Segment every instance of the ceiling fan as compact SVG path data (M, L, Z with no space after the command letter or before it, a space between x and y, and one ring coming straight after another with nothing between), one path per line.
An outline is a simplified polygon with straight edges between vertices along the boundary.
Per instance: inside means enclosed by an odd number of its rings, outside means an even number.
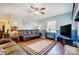
M43 7L44 8L40 8L31 6L29 7L33 9L33 11L28 11L28 13L34 13L35 15L38 14L44 14L42 15L46 14L44 12L45 8Z

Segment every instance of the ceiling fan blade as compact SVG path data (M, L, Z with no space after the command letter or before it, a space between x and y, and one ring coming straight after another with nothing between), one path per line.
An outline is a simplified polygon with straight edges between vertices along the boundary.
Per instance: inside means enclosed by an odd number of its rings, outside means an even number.
M32 13L34 11L28 11L28 13Z
M46 14L44 12L40 12L42 14Z
M36 11L40 9L39 8L31 6L30 7Z
M33 9L36 9L32 6L29 6Z
M41 8L40 10L45 10L45 8Z

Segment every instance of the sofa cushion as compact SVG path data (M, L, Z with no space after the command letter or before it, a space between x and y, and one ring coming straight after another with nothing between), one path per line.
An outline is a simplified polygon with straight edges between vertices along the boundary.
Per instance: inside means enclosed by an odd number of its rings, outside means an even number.
M5 49L4 50L4 54L9 54L15 51L16 51L16 46L15 45L10 47L9 47Z
M4 54L7 55L26 55L27 53L18 45L14 42L11 44L15 44L14 45L5 49L4 50Z
M3 54L6 55L23 55L27 54L24 50L13 41L11 41L11 42L0 45L0 46L3 50Z
M27 30L27 34L29 35L33 34L31 32L31 30Z
M4 43L6 44L1 44L0 47L1 48L5 49L9 47L14 46L13 42L14 44L13 40L12 42Z
M0 39L0 45L6 43L11 42L11 39Z

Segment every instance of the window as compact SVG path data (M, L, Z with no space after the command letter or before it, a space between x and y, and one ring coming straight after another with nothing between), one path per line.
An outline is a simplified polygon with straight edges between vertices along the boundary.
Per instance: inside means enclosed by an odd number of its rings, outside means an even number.
M47 24L47 32L56 32L56 21L49 21Z

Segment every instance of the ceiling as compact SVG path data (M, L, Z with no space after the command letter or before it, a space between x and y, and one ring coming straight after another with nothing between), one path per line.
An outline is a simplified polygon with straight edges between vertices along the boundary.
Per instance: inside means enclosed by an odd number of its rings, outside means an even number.
M38 20L52 16L54 16L66 13L71 12L72 12L73 4L71 3L34 3L36 4L32 3L0 3L0 18L3 14L3 17L5 15L18 16L26 18L32 20ZM28 11L32 11L33 10L29 7L32 6L33 6L41 8L44 7L46 8L44 12L46 13L44 15L40 14L36 15L36 16L32 13L28 13Z

